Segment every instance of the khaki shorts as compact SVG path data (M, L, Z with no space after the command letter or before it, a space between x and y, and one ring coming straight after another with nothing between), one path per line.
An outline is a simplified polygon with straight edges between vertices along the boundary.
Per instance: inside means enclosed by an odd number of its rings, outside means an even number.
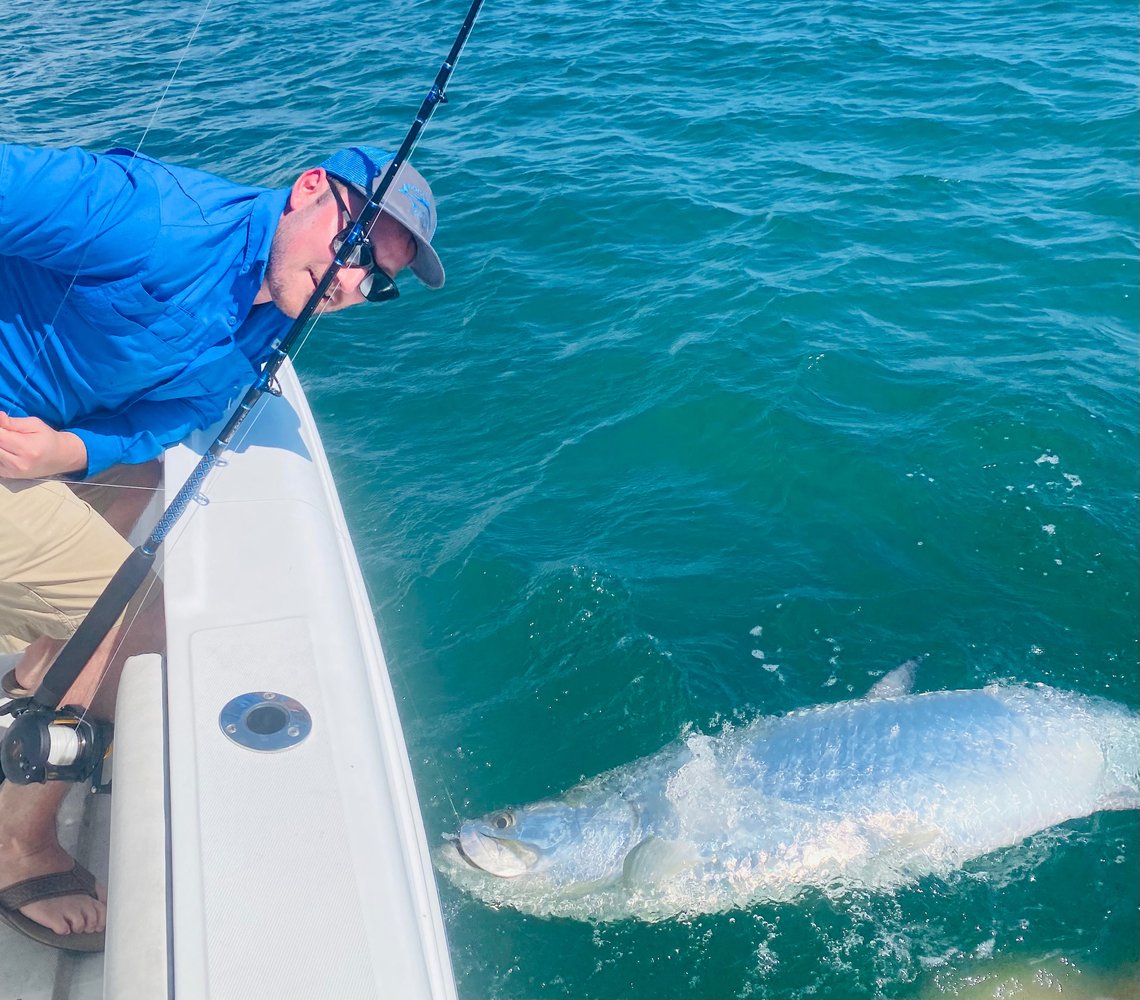
M41 636L62 639L70 637L129 554L132 547L86 502L64 483L0 480L0 649L14 649Z

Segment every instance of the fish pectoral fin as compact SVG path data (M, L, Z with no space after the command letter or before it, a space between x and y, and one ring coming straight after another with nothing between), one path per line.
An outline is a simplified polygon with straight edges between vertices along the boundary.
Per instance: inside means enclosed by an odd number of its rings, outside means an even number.
M921 658L915 658L907 661L892 670L874 684L866 695L866 700L876 700L904 696L911 693L913 688L917 669Z
M689 842L664 840L656 837L648 837L633 848L627 856L623 865L623 881L630 886L645 885L674 876L699 861L695 846Z

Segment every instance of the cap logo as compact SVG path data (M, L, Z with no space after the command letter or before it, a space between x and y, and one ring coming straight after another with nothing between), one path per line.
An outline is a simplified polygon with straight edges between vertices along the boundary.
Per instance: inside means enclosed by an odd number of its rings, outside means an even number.
M430 238L432 228L430 220L431 216L430 204L424 191L416 185L404 182L399 191L407 198L410 209L421 229Z

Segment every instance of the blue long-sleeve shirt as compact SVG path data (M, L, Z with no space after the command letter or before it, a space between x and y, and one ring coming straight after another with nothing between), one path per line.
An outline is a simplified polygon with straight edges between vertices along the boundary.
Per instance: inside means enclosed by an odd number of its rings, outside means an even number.
M56 429L77 433L88 451L87 476L120 462L139 463L221 417L229 400L251 383L272 342L283 336L290 322L272 303L253 306L264 277L273 235L289 191L245 187L197 170L168 165L121 149L97 156L77 148L50 150L0 145L0 410L19 416L37 416Z

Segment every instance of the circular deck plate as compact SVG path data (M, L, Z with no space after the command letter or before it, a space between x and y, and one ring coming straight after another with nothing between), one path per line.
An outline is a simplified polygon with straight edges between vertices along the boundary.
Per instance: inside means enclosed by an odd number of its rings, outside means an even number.
M288 749L302 742L311 733L312 723L311 716L303 705L294 699L276 692L250 692L236 697L226 704L219 715L219 725L222 731L231 741L245 748L261 752L275 752Z

